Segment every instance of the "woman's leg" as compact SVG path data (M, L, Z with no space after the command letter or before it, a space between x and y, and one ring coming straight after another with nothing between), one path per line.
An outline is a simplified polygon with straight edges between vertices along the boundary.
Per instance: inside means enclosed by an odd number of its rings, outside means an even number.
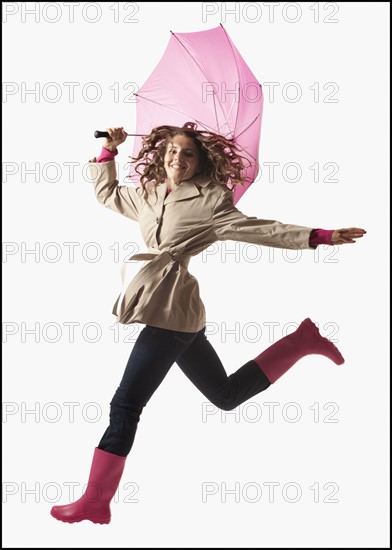
M110 423L98 446L99 449L121 456L127 456L131 450L142 411L153 394L166 376L170 368L177 359L191 344L198 333L181 333L174 331L150 326L146 326L141 332L133 348L120 384L111 402L110 417Z
M125 465L126 457L132 447L139 418L143 408L156 390L179 355L192 343L198 333L183 333L147 326L142 331L134 346L120 384L111 402L110 424L101 440L99 446L95 448L88 482L84 493L80 499L70 504L52 507L51 512L52 516L59 520L70 523L88 520L97 523L109 523L111 518L110 503L120 482Z
M218 356L204 334L204 330L199 332L192 343L177 360L177 364L195 385L213 404L225 410L230 410L267 388L284 374L300 359L305 356L315 354L322 355L339 365L344 364L344 359L340 352L334 344L320 334L317 326L312 322L310 318L306 318L293 333L283 337L256 357L245 364L228 377Z
M198 334L191 344L176 361L179 366L184 373L206 398L218 407L224 410L231 410L270 386L270 382L254 360L248 361L235 372L228 376L219 357L205 335L205 328Z

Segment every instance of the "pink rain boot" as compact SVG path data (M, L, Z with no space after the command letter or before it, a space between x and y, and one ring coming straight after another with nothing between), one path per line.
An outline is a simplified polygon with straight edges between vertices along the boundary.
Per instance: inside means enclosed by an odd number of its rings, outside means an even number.
M310 318L306 318L294 333L290 334L276 342L260 354L254 360L265 375L272 384L291 368L298 360L307 355L314 354L322 355L332 360L335 364L340 365L344 363L344 359L335 345L329 340L321 335L316 325L312 322Z
M54 506L51 510L51 515L55 518L64 522L72 523L84 520L88 520L94 523L108 524L111 518L110 503L117 489L124 469L126 458L95 448L93 459L91 466L87 488L81 498L73 503L61 506Z

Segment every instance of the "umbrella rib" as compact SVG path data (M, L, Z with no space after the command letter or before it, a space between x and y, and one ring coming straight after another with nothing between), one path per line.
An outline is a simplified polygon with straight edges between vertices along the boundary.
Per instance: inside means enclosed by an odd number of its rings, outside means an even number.
M240 133L235 136L235 139L232 138L232 141L236 142L237 139L260 117L260 112L247 126L243 128L243 129ZM257 162L257 160L247 149L246 151L247 155L251 157ZM237 143L235 143L237 147L242 150L245 150L244 147L243 147ZM228 135L226 134L223 136L225 137Z
M260 113L245 127L244 128L237 136L236 134L236 138L240 137L254 122L260 117Z
M137 93L134 94L134 95L144 100L149 101L161 107L169 109L173 111L174 112L178 113L196 121L199 125L210 131L214 131L216 130L212 127L198 120L194 117L193 116L173 108L146 97L141 95Z
M201 72L206 79L209 84L211 84L207 76L200 65L197 61L192 55L186 47L176 35L176 34L171 31L170 31L172 34L177 40L194 62L199 68ZM216 126L217 130L219 128L219 124L216 106L216 98L223 114L225 113L214 88L214 86L212 86L213 90L213 97L214 107L216 122Z
M225 29L222 24L221 22L220 25L225 34L226 37L232 51L236 67L237 70L238 82L240 82L239 70L236 57L231 43L229 39ZM237 127L238 114L239 110L237 108L236 117L234 128L234 132ZM234 136L235 139L238 136Z

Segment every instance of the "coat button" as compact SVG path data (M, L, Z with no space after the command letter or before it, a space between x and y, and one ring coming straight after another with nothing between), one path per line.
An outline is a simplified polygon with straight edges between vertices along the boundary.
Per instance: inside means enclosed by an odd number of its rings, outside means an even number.
M159 219L157 216L156 221L157 225L159 223Z

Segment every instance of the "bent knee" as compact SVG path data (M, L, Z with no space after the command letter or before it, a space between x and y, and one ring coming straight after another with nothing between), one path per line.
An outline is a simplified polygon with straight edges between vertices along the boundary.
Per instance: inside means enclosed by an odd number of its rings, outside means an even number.
M212 403L218 408L225 411L231 411L235 409L238 405L238 403L231 401L223 400L216 400L216 401Z

